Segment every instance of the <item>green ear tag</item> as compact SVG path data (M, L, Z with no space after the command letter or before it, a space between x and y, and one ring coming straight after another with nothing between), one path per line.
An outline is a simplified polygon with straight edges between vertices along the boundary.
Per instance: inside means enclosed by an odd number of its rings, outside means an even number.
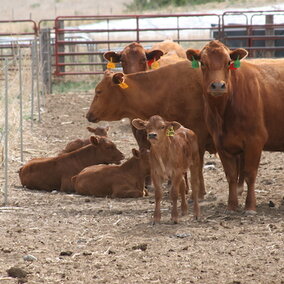
M169 136L174 136L174 131L173 127L171 127L167 129L167 131L166 135Z
M195 59L192 55L192 68L199 68L199 62L195 60Z
M234 62L234 68L240 68L241 63L239 59L239 55L236 60Z

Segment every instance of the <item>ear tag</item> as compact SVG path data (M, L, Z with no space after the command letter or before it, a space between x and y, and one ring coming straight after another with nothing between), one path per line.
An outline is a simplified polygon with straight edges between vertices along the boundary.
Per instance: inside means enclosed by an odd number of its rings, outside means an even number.
M192 68L199 68L199 62L196 60L195 59L193 55L192 58Z
M152 64L153 64L154 60L154 59L151 59L147 61L147 63L149 67L150 69Z
M236 60L234 62L234 68L240 68L241 63L239 59L239 55Z
M167 129L166 137L167 136L174 136L175 132L174 131L173 126Z
M232 62L229 67L230 70L235 70L238 69L234 67L234 62Z
M107 63L107 67L108 69L112 69L116 67L115 63L112 62L112 57L111 57L109 62Z
M159 67L159 62L158 61L154 61L151 65L151 69L158 69Z
M118 84L120 88L124 89L128 88L128 85L123 81L122 83Z

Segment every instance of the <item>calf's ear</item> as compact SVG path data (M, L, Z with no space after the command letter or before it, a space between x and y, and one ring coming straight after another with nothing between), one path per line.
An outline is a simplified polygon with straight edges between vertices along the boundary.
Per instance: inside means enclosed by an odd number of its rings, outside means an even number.
M87 130L92 133L96 133L95 132L96 129L91 127L87 127Z
M112 78L113 83L115 84L119 84L123 83L124 79L124 74L122 73L115 73Z
M141 156L139 151L133 148L132 151L133 156L138 159L141 157L139 156Z
M121 55L122 54L111 51L107 51L109 52L105 52L103 56L106 60L114 63L117 63L121 61Z
M193 60L199 61L200 59L200 50L193 49L189 49L186 51L186 55L189 61L195 61Z
M171 121L173 122L168 122L167 127L167 128L172 127L174 131L178 130L181 126L181 124L175 121Z
M145 129L146 125L146 122L138 118L133 120L132 119L132 124L136 129L140 130Z
M153 50L151 51L146 51L146 54L147 60L156 59L154 60L159 60L164 54L162 50Z
M90 142L94 145L95 145L95 146L99 144L99 137L95 136L91 136L90 138Z
M247 50L242 48L237 48L239 49L232 50L230 53L230 58L234 61L238 59L240 60L245 58L246 56L247 58L248 52Z

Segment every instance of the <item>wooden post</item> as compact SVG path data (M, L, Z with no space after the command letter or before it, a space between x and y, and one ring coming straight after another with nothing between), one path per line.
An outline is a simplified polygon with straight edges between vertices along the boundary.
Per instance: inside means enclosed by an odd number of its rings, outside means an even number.
M272 15L265 15L266 25L272 25L274 22L274 16ZM274 35L274 31L273 27L269 27L265 29L265 35L268 36L272 36ZM265 57L269 57L270 58L275 57L275 50L267 50L265 53ZM267 39L266 41L265 39L265 46L268 47L273 47L275 46L275 42L276 41Z
M45 93L49 93L48 94L52 93L51 75L51 50L50 33L50 29L48 28L44 28L46 29L41 29L40 38L40 59L42 71L42 77L43 85L45 88Z

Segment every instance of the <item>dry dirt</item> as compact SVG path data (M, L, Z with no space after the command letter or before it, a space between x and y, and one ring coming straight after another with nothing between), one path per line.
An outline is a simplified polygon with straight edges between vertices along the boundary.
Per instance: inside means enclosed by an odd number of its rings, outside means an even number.
M284 283L284 256L283 243L284 239L283 168L283 154L264 153L262 159L257 181L257 216L247 216L243 214L244 195L240 200L241 206L239 212L230 215L225 212L227 200L228 190L221 164L217 157L206 155L206 162L215 165L204 169L207 194L202 206L202 218L198 221L193 220L191 207L188 216L183 217L177 225L170 224L170 203L168 197L168 189L165 189L162 207L162 224L153 226L151 222L154 205L153 190L148 197L137 199L123 199L95 198L64 194L56 192L51 193L22 189L17 174L19 163L13 162L10 177L9 206L0 208L0 261L0 283L42 283L47 284L64 283L68 284L111 283L160 283L245 284L249 283L276 284ZM85 128L88 124L84 116L92 99L91 93L69 93L48 96L42 123L35 126L32 137L25 139L25 160L38 156L49 156L56 155L70 139L89 135ZM132 147L137 147L129 131L128 120L100 125L111 125L110 137L129 158ZM12 267L19 267L28 273L24 280L8 277L6 270Z

